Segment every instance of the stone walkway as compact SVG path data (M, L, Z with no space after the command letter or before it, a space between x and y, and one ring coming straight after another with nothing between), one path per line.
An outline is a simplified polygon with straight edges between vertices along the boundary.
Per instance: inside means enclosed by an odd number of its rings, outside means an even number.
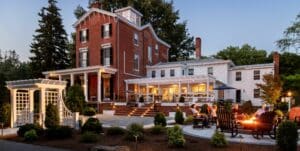
M276 140L275 139L271 139L269 136L265 136L261 139L256 139L252 137L254 136L247 134L239 134L236 137L232 138L230 133L224 133L226 137L227 141L231 142L240 143L252 144L263 145L274 145L276 144ZM191 126L184 126L183 129L184 134L196 137L208 139L211 139L212 135L213 135L216 128L215 126L211 128L203 128L205 129L197 128L195 129ZM300 144L300 140L299 139L298 144Z
M3 129L3 133L2 134L2 129L0 129L0 137L3 136L12 135L17 134L17 132L18 128L5 128L7 129Z
M0 140L0 151L69 151L67 150L66 150L54 148L44 146L40 146L28 144L14 142L2 140Z

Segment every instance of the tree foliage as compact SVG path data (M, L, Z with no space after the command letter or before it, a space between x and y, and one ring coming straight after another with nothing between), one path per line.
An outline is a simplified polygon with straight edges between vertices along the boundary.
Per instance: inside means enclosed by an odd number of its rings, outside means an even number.
M74 16L75 14L76 19L78 19L84 15L87 11L80 5L78 5L74 11Z
M68 88L66 100L66 106L73 112L78 112L82 113L85 106L85 98L83 90L81 86L76 84L75 85Z
M33 41L31 45L31 49L30 52L34 55L30 59L32 68L34 72L34 76L38 77L42 76L42 71L46 71L60 69L64 69L68 67L70 59L69 58L67 34L63 27L62 22L61 16L59 12L61 10L56 6L57 0L48 0L48 7L42 7L41 11L38 14L40 18L39 23L39 27L35 30L36 34L33 37Z
M287 28L284 32L284 37L281 39L277 41L277 46L283 51L287 51L291 49L297 53L299 53L298 52L300 48L300 12L296 17L295 21L292 24L292 25Z
M294 53L287 52L283 52L280 56L280 74L283 75L287 75L300 74L300 55L298 55ZM273 54L269 55L272 56L272 55ZM271 60L271 57L270 58Z
M283 92L286 93L290 91L291 93L292 91L292 95L295 99L296 106L300 104L300 74L294 74L296 75L291 75L283 76L283 78L282 78L284 82L283 87Z
M57 106L52 104L48 104L46 107L45 125L47 128L51 128L56 127L59 125L59 115Z
M179 22L179 11L174 9L173 3L172 1L156 0L100 0L103 4L103 9L110 11L118 9L124 7L128 6L132 6L143 14L142 23L143 24L151 23L155 31L161 39L168 43L171 47L169 51L169 57L170 61L174 61L188 58L188 54L194 50L194 41L193 43L194 38L188 33L186 26L186 21L182 22ZM75 15L85 11L77 7ZM94 2L99 0L89 0L90 4Z
M258 64L263 63L272 62L272 58L268 58L267 53L265 50L257 49L256 48L249 45L249 44L245 44L240 47L238 46L230 46L218 52L214 57L220 59L231 60L237 65L241 65Z
M266 102L270 104L276 104L277 100L280 98L281 94L282 86L282 82L281 82L279 77L272 74L265 74L263 77L263 84L256 84L259 89L261 90L261 94L260 97Z

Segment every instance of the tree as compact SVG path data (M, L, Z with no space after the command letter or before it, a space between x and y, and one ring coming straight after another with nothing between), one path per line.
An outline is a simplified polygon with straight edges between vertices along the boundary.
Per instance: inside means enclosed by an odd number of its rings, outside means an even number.
M143 14L142 23L143 24L151 23L155 31L161 39L170 44L171 47L169 51L169 60L174 61L184 59L186 59L190 52L194 51L194 38L190 36L186 27L186 22L179 22L179 11L174 9L172 1L156 0L103 0L102 3L105 10L109 11L128 6L132 6ZM90 0L90 4L94 2L100 0Z
M263 84L256 84L257 86L261 91L261 95L260 95L262 99L266 102L270 104L276 104L278 99L280 98L281 94L282 86L282 82L281 82L279 77L272 74L267 74L263 76Z
M295 54L297 53L284 52L280 54L280 74L283 76L287 75L300 74L300 55ZM272 60L273 56L273 53L271 53L269 57L269 60Z
M45 125L47 128L51 128L55 127L59 125L59 117L58 110L57 106L50 103L50 105L49 103L46 107Z
M276 42L278 47L281 48L282 51L286 51L292 47L297 54L300 47L300 13L299 13L296 18L292 25L287 28L284 32L284 37Z
M76 19L78 19L83 16L86 12L86 11L82 6L78 5L74 11L74 16L75 14Z
M230 46L218 52L214 57L218 59L223 59L227 60L227 59L231 60L237 65L241 65L258 64L263 63L272 62L272 57L270 60L267 56L267 52L264 50L259 50L247 44L245 44L241 46L243 47L234 46Z
M78 112L82 113L85 106L85 98L83 90L81 86L76 84L76 85L69 87L68 89L66 101L66 106L73 112Z
M291 91L292 93L293 98L295 98L295 102L298 106L300 103L300 74L294 74L296 75L291 75L283 76L283 78L282 78L284 82L283 87L283 93L284 91L286 95L287 93L287 92Z
M32 71L34 71L34 77L38 77L42 76L42 71L47 71L51 70L64 69L68 67L70 62L68 49L68 45L67 35L62 24L61 16L59 12L60 10L56 5L56 0L48 0L48 7L42 7L41 11L38 14L40 18L39 23L39 28L35 30L36 34L33 37L33 41L31 45L31 49L30 51L33 55L31 58L30 56Z

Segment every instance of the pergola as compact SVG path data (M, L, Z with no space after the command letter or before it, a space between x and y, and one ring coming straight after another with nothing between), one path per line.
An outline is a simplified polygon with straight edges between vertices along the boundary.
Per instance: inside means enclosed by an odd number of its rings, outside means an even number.
M182 95L181 88L184 83L187 87L187 93L190 94L196 94L192 92L191 93L190 86L193 84L201 84L199 83L205 84L205 89L206 101L213 98L207 96L210 96L210 93L213 93L213 90L210 90L211 87L215 87L216 81L216 80L213 76L209 75L195 75L193 76L189 76L173 77L153 78L142 78L125 80L126 84L126 98L128 102L128 95L130 91L128 85L132 85L132 84L137 86L137 92L135 92L140 98L141 94L141 86L145 86L146 88L146 96L149 96L149 86L156 86L158 90L158 93L161 94L161 87L165 85L177 85L179 90L177 95L180 96Z
M62 125L68 125L73 127L75 123L74 122L75 114L68 110L65 105L62 98L64 90L66 86L66 81L62 81L45 79L30 79L28 80L9 81L5 83L7 83L7 87L10 91L11 99L11 121L10 126L15 127L23 125L27 123L32 123L36 122L43 125L45 119L46 107L49 103L57 105L59 113L60 123ZM39 105L37 109L40 112L36 113L34 112L35 92L39 90Z

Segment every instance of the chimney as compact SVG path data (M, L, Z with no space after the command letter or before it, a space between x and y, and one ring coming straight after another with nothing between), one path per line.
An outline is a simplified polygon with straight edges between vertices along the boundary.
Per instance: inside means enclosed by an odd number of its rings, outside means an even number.
M91 2L89 8L95 8L102 9L102 3L96 0L93 2Z
M275 76L279 76L279 72L280 62L280 56L278 52L276 50L273 54L273 58L274 68L274 74Z
M200 59L201 57L201 38L200 37L196 37L196 41L195 44L196 42L195 47L195 53L196 59Z

